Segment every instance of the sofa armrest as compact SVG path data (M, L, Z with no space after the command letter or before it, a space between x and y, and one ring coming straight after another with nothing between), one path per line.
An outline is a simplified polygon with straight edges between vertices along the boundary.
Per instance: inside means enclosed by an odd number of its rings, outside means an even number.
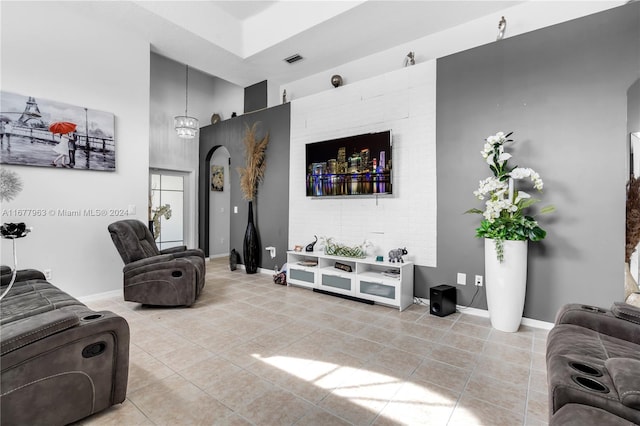
M204 259L205 257L204 253L205 252L200 249L187 249L181 252L174 253L171 255L175 258L190 257L198 257Z
M175 258L172 254L162 254L155 256L149 257L128 263L129 264L124 265L123 270L124 273L143 267L155 265L160 265L164 263L169 262Z
M180 257L198 256L204 259L205 255L203 250L198 248L194 249L187 249L186 246L180 246L178 247L172 247L161 251L161 254L170 254L177 258Z
M181 252L162 254L138 260L125 265L122 272L126 273L141 268L145 268L148 266L154 265L163 269L168 269L174 266L166 265L162 265L173 260L186 258L195 256L204 259L204 252L200 249L188 249Z
M57 333L61 331L75 326L80 323L80 319L72 312L68 312L60 310L55 310L28 317L3 325L0 340L0 355L4 355L12 351Z
M638 344L640 344L640 325L621 318L617 317L612 310L596 307L578 304L567 304L560 309L556 317L555 324L572 324L587 328L609 336Z
M188 277L196 273L196 263L202 261L197 258L191 257L177 257L167 254L139 260L126 265L123 269L125 280L138 276L145 275L147 279L165 279L170 276L175 279L183 277Z
M161 250L160 251L161 254L172 254L182 252L186 250L187 249L186 245L182 245L180 246L176 246Z
M640 308L634 306L626 303L619 302L615 302L611 309L614 316L621 319L640 325Z

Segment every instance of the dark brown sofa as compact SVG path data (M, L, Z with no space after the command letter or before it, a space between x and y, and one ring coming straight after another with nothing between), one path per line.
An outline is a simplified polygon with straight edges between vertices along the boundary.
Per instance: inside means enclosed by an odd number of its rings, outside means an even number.
M191 306L200 294L204 286L205 280L205 269L204 252L199 249L187 249L186 246L173 247L163 250L158 249L152 234L145 224L137 220L122 220L109 225L108 230L115 245L124 263L123 272L124 300L150 305L169 306Z
M45 280L43 274L34 270L19 271L14 286L0 302L1 351L0 356L0 424L5 425L61 425L71 423L123 401L126 397L129 357L129 326L123 318L108 311L96 312ZM10 281L10 269L2 266L0 273L2 277L1 292Z
M610 309L574 304L566 305L558 312L554 327L549 333L546 353L550 414L550 425L619 425L640 424L640 309L624 303L615 303Z

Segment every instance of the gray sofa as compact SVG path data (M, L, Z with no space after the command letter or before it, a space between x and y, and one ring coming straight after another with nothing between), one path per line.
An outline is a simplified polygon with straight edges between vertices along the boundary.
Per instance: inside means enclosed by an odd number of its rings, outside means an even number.
M108 227L112 240L124 263L123 272L124 300L150 305L167 306L191 306L200 294L204 286L205 280L205 269L204 252L200 249L188 249L184 246L172 247L161 251L157 248L154 238L147 226L138 220L124 220L111 223Z
M554 327L549 333L546 353L550 416L550 425L621 425L640 424L640 309L624 303L615 303L610 309L574 304L566 305L558 312Z
M71 423L125 400L127 386L129 358L129 326L123 318L108 311L96 312L45 280L43 274L35 270L18 271L15 285L0 302L1 351L0 356L0 425L61 425ZM3 292L10 279L10 269L3 266L0 270Z

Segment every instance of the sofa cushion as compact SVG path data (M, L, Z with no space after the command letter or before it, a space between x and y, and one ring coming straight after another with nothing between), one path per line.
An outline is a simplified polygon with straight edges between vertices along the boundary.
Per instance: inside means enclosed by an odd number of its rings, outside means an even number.
M615 387L618 392L621 402L625 405L632 408L640 409L640 360L625 358L611 358L605 361L605 367L610 374Z

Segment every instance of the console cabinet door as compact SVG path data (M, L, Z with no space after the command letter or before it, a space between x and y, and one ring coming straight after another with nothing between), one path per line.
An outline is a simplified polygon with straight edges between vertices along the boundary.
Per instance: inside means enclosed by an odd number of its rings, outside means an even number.
M292 284L310 288L315 288L316 286L317 268L310 268L302 267L290 266L287 275L287 282Z
M399 287L400 281L388 280L366 277L359 277L357 281L356 292L356 296L366 299L372 300L379 303L394 306L399 305L400 295Z
M353 273L342 273L320 269L319 275L320 274L318 285L321 289L341 294L352 295L354 294L354 278Z

